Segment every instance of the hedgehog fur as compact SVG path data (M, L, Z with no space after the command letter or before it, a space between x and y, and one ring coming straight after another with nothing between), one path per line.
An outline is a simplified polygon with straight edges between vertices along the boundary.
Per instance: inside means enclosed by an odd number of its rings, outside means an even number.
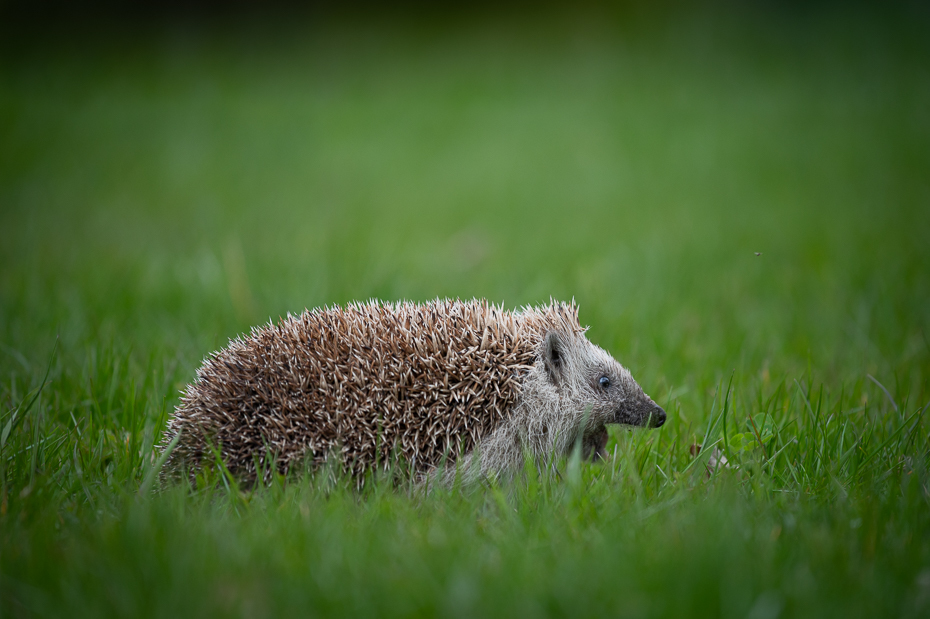
M309 460L315 467L335 455L350 473L359 477L372 468L400 455L419 477L436 476L448 482L460 475L466 480L513 475L521 466L527 453L539 463L570 451L580 438L587 455L603 454L607 423L656 427L665 422L665 412L646 396L627 370L602 349L591 343L579 323L577 305L556 302L512 312L484 301L438 300L422 304L371 302L311 310L255 329L207 358L182 396L163 437L162 450L177 438L177 444L168 457L165 470L194 472L218 450L227 469L242 480L255 480L258 471L285 473Z

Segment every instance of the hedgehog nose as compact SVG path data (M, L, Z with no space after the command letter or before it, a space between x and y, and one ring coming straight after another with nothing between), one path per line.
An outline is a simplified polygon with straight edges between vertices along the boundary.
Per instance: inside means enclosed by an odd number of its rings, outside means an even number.
M653 427L661 427L665 423L667 416L664 410L660 407L656 406L652 414L652 423Z

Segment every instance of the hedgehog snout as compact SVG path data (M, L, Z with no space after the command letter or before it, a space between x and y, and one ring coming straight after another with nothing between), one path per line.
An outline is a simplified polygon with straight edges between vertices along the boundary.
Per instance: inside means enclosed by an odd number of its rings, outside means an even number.
M667 418L666 412L659 406L647 397L645 401L641 401L628 408L618 411L615 423L641 427L656 428L662 426L665 422Z
M639 410L641 417L639 425L643 427L655 428L660 427L664 424L667 418L666 412L649 397L645 394L642 394L642 399L640 403Z

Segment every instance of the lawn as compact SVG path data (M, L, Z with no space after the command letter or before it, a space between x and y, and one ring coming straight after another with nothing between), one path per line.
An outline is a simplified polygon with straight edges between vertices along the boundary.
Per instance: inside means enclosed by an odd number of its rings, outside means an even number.
M930 16L916 8L780 7L761 3L748 7L562 10L338 15L121 22L18 33L7 24L0 53L0 612L8 617L347 616L922 617L930 615L930 50ZM612 430L607 462L562 461L558 473L425 494L418 488L372 478L361 490L329 469L290 477L248 492L223 482L152 490L154 451L168 416L203 358L252 326L309 308L371 298L420 300L483 297L511 309L555 299L576 299L590 339L622 362L670 417L661 430ZM730 466L708 466L716 448Z

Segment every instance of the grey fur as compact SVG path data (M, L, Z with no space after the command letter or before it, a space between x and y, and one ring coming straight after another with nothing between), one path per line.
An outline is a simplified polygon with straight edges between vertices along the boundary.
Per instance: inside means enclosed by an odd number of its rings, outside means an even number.
M592 458L604 457L607 438L606 425L615 424L657 428L665 423L666 412L646 395L627 369L621 365L608 353L588 340L582 331L555 327L547 332L538 350L537 363L524 376L522 394L512 415L456 467L448 467L443 479L448 484L459 474L466 483L484 477L508 476L520 468L526 454L539 465L550 461L553 456L568 455L581 434L584 457ZM611 384L605 389L599 385L600 377L607 377Z

